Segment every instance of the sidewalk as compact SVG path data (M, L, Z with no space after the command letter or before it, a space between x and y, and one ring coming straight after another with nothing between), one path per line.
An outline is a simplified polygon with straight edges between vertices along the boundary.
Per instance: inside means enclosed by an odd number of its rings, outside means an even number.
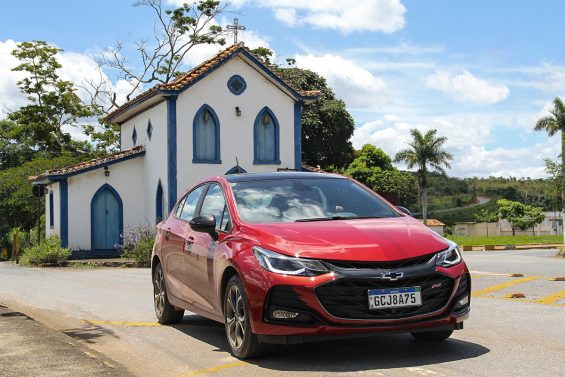
M0 376L6 377L27 376L74 376L78 377L89 376L130 376L130 374L121 367L81 345L71 338L47 327L22 313L16 312L0 304Z

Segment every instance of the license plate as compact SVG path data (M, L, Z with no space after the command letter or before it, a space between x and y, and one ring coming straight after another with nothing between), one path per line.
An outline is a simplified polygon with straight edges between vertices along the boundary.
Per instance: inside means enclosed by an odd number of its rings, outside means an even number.
M404 287L406 288L382 289L376 289L368 290L369 309L395 308L413 306L419 306L422 304L421 299L421 287Z

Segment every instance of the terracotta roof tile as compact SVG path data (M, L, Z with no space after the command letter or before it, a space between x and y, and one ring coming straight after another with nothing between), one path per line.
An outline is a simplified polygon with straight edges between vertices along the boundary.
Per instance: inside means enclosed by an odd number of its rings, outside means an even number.
M244 50L260 61L259 57L252 53L250 49L244 46L243 42L232 45L216 54L216 55L200 64L188 72L180 76L167 84L159 84L151 88L125 103L106 116L105 119L110 119L122 112L134 103L141 102L153 94L160 90L178 90L188 85L193 82L223 61L239 51ZM321 92L317 90L304 91L296 88L291 85L273 70L265 65L268 70L280 80L302 96L307 97L316 97Z
M60 175L65 175L71 173L76 173L82 170L104 165L127 157L145 153L145 146L138 146L133 148L127 149L108 156L90 160L61 168L49 170L37 176L31 176L27 179L31 181L38 181L49 176Z

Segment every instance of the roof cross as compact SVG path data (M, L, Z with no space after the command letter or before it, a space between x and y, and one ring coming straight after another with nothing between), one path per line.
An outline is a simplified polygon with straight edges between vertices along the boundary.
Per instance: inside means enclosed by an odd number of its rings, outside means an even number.
M233 25L228 25L225 27L229 30L233 30L234 38L234 44L237 44L238 42L238 31L241 30L243 30L242 31L246 29L246 27L242 25L239 25L238 18L234 18L234 20Z

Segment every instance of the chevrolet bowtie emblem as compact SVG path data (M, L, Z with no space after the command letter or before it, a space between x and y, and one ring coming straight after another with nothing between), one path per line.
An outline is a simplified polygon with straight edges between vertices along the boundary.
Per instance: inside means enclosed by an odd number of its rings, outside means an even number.
M403 277L403 272L397 272L391 271L393 272L386 272L381 275L381 277L382 279L394 281L399 279Z

